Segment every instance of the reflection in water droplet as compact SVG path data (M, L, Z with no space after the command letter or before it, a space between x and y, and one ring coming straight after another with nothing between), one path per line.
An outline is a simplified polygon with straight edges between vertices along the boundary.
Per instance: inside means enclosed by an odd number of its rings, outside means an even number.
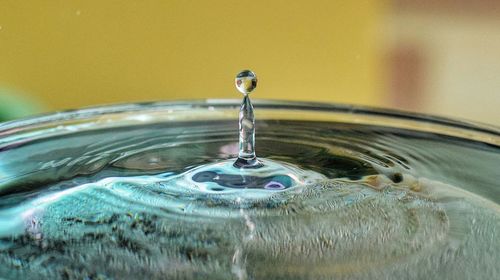
M249 70L244 70L237 74L235 81L235 84L238 90L245 95L247 95L255 89L257 85L257 79L256 74Z

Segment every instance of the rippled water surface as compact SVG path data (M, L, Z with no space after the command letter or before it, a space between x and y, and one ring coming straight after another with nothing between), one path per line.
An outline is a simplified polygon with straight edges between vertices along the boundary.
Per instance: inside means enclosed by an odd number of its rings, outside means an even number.
M238 153L236 122L215 121L206 123L157 124L78 132L33 140L13 141L0 147L0 276L7 279L376 279L500 279L500 147L434 134L371 126L321 122L275 121L257 121L257 154L267 168L259 173L239 173L229 167Z

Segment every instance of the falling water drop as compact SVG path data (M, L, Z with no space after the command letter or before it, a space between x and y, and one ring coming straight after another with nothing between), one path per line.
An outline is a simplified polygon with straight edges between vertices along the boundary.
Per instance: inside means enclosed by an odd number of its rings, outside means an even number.
M255 152L255 121L253 107L249 95L257 86L257 77L251 70L245 70L236 75L235 84L240 92L244 94L244 98L240 108L239 119L239 151L238 158L234 163L234 167L239 168L256 168L264 166L257 158Z

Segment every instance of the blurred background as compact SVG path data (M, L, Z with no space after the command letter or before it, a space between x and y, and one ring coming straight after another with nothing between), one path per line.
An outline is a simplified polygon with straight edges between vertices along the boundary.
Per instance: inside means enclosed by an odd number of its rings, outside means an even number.
M188 0L150 1L18 1L2 0L0 4L0 121L43 112L112 103L200 98L240 98L232 82L237 71L247 68L254 70L259 78L259 86L253 97L258 98L323 101L387 107L473 120L500 125L500 0L390 0L328 1L312 0L302 1L261 0L246 1L218 0L210 1Z

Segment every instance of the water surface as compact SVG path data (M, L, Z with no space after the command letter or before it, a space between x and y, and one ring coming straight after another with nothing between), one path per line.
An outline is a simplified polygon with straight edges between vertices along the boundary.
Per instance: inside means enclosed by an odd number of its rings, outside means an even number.
M285 166L287 172L276 169L254 174L239 175L228 168L238 153L237 124L232 121L190 122L145 125L81 131L30 140L13 141L0 147L0 276L7 279L143 279L386 279L494 279L500 277L500 185L500 148L494 145L436 134L375 126L305 121L257 121L256 151L267 167Z

